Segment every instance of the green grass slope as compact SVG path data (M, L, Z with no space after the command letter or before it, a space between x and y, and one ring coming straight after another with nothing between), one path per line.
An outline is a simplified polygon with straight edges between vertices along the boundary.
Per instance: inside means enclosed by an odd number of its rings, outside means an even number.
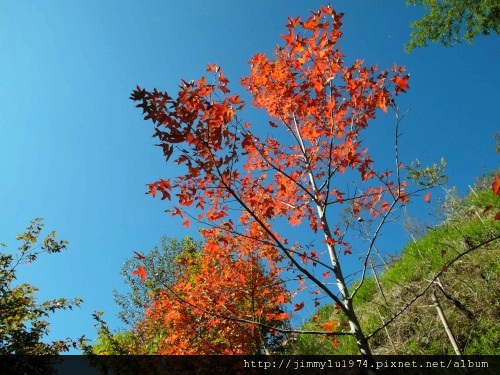
M368 278L355 296L354 303L365 333L369 334L386 322L417 295L422 294L414 303L388 325L370 338L373 354L456 354L432 299L433 293L436 297L462 354L500 354L500 280L499 276L500 258L500 239L492 240L500 235L500 220L495 220L495 215L500 213L500 196L493 194L490 181L484 181L474 188L469 196L461 199L454 198L448 201L448 213L444 221L421 238L409 244L389 267L375 277ZM354 341L351 337L339 337L336 343L330 338L307 335L299 335L289 351L294 354L359 354ZM327 321L342 322L341 314L332 306L325 306L308 322L301 329L318 329ZM430 283L449 261L453 261L435 281ZM486 246L478 245L490 241Z

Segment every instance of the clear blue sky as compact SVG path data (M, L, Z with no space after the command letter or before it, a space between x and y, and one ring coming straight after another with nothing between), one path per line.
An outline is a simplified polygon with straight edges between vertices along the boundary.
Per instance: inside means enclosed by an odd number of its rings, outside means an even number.
M248 73L248 61L255 52L271 52L281 39L288 16L305 15L326 3L318 1L221 1L172 1L90 0L83 2L59 0L41 1L7 0L2 2L0 14L0 188L0 240L16 248L15 235L21 232L32 218L44 217L48 229L53 229L70 242L70 249L62 254L42 257L32 265L23 267L19 277L40 287L39 300L60 297L82 297L85 301L82 308L68 313L58 313L53 321L51 337L95 337L91 312L103 309L113 328L118 326L112 291L124 285L118 270L134 250L148 251L164 235L180 237L195 235L165 213L166 203L145 194L147 183L170 175L160 149L153 146L151 126L143 122L140 112L128 98L136 84L175 92L180 79L196 79L205 73L206 63L217 63L223 67L233 90L243 92L238 86L239 78ZM421 8L406 7L403 0L373 1L334 1L334 8L345 13L341 46L349 62L360 57L366 64L389 68L395 62L406 66L411 75L409 92L400 99L400 107L411 109L403 123L402 158L407 162L418 157L424 163L437 162L442 155L447 160L450 185L456 185L462 194L477 176L499 166L492 136L500 119L499 86L500 39L496 36L478 38L474 43L448 48L437 45L405 54L402 47L409 37L409 23L424 14ZM376 142L370 146L383 159L385 150L376 150Z

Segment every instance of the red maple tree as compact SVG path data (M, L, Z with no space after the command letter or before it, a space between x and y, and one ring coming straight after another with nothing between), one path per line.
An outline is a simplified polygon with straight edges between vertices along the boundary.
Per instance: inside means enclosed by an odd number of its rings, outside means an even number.
M200 253L194 256L187 254L177 259L185 271L173 286L164 289L156 296L151 306L147 309L143 323L148 325L150 320L163 322L166 334L164 339L159 344L159 354L209 354L252 354L263 353L282 340L275 340L269 336L279 334L277 330L289 316L280 309L292 298L279 278L279 269L276 265L281 259L279 254L258 241L250 239L241 242L235 237L213 231ZM262 266L262 254L267 252L267 270Z
M226 336L217 342L205 329L194 351L220 344L236 353L245 352L241 340L235 345L236 336L242 337L241 323L252 329L282 320L310 304L302 293L313 293L315 307L321 297L330 299L349 322L348 330L329 322L320 333L326 336L349 335L354 336L361 354L371 356L366 334L362 330L353 306L353 298L365 278L366 269L381 229L399 205L407 204L409 197L399 173L401 166L397 149L397 120L395 134L395 162L391 171L377 169L362 140L363 132L380 111L396 108L393 98L408 89L408 77L403 67L394 65L390 71L364 66L360 59L348 66L337 44L341 35L342 15L326 5L305 20L289 18L284 47L277 47L272 58L260 52L251 58L250 74L240 82L252 96L254 106L267 112L270 122L256 126L242 120L240 114L245 104L240 97L230 91L228 80L219 66L210 63L207 70L215 78L211 84L206 76L191 82L183 81L175 99L165 92L137 87L131 97L155 127L155 135L168 161L174 155L179 168L178 177L159 180L149 185L149 193L174 202L168 212L181 218L186 226L195 221L203 228L202 233L206 240L202 265L199 273L170 290L153 305L149 314L162 316L176 334L175 345L187 347L186 335L196 329L201 314L210 324L229 322ZM295 288L292 304L287 313L277 313L279 307L291 301L284 288L269 285L264 274L248 279L257 261L277 279L288 280L287 289ZM361 281L357 287L348 285L342 263L355 261L357 255L361 262ZM360 249L352 239L354 226L362 223L368 243ZM261 301L260 306L248 306L251 291L252 299ZM292 233L287 227L298 227ZM295 241L289 239L300 232Z

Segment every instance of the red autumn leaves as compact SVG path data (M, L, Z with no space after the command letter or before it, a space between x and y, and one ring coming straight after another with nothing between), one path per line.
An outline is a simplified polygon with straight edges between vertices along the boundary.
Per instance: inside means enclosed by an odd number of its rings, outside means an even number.
M430 199L431 193L429 192L427 192L424 197L424 201L427 203L430 203Z
M500 179L499 175L496 175L495 178L494 182L492 184L492 190L495 195L500 195Z
M277 49L271 59L261 53L251 57L251 73L240 82L252 96L252 104L268 113L270 134L263 139L252 131L252 125L241 121L239 113L244 105L240 97L231 93L228 80L219 66L211 63L206 70L215 77L212 84L204 77L192 82L182 81L175 99L165 92L136 88L131 97L143 111L144 119L154 122L154 134L167 160L172 157L182 171L176 176L149 184L149 194L174 202L174 206L168 210L172 216L180 216L187 228L193 220L206 229L202 231L206 244L198 263L172 288L161 293L147 312L148 317L164 322L169 334L161 348L163 353L248 353L265 326L278 325L289 316L280 307L291 302L291 294L286 291L281 271L295 267L299 272L299 286L315 278L308 266L318 266L319 256L299 251L301 245L290 245L274 225L281 219L295 227L304 226L314 232L325 231L324 253L342 250L345 255L351 254L351 246L341 231L327 232L322 212L333 205L349 204L351 217L356 218L363 212L374 218L389 214L392 206L389 202L406 202L408 198L402 187L391 180L391 171L377 172L372 159L360 140L360 135L380 109L385 112L394 102L394 97L407 90L409 77L401 66L394 66L392 71L378 71L377 66L367 67L359 60L347 66L338 47L342 15L329 7L322 7L307 19L289 18L288 33L281 36L287 44ZM349 172L359 183L355 194L331 183L334 177ZM289 309L297 312L307 306L302 299ZM141 266L133 272L144 280L147 272ZM317 294L328 292L327 287L318 281ZM291 138L287 141L271 132L279 130ZM331 267L322 273L329 278Z
M500 194L500 177L499 175L495 175L495 179L492 184L492 190L494 195L499 196ZM500 212L499 212L494 216L494 220L500 220ZM485 211L492 207L491 206L487 206L489 207L486 207Z
M274 265L280 258L273 258L273 249L261 249L262 245L255 241L238 242L227 236L222 236L216 230L205 234L209 239L199 254L186 254L176 259L184 270L174 285L159 292L155 297L151 306L147 309L143 325L157 322L164 327L164 335L159 345L159 354L248 354L257 351L271 329L267 327L279 327L289 315L283 312L281 308L290 301L291 296L284 288L278 277L279 271ZM264 271L264 265L259 259L259 251L269 251L268 269ZM141 272L134 271L142 277L144 268L140 265Z
M132 272L132 274L137 275L140 277L141 281L144 281L146 277L146 271L144 267L142 266L138 266L137 269Z

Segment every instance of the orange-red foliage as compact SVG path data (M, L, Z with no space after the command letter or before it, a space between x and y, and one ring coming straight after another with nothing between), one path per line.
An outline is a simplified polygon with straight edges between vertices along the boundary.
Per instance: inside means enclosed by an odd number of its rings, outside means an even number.
M163 322L167 334L159 344L159 354L252 354L264 346L266 330L256 324L248 324L240 320L263 323L272 326L278 326L289 316L281 311L281 307L290 301L290 295L284 288L278 277L279 271L274 265L280 259L275 251L257 241L237 241L231 236L218 236L214 230L196 260L188 256L178 259L187 269L184 274L172 288L161 292L147 311L145 321L151 320ZM263 251L268 253L268 268L265 272L260 257Z
M258 327L224 319L220 315L260 322L281 321L285 316L277 307L291 300L279 284L274 283L280 272L278 251L299 273L301 286L307 278L344 308L333 292L306 268L318 266L318 256L290 247L274 225L282 217L292 226L307 224L313 232L324 231L325 241L320 245L327 248L331 258L343 254L349 257L351 247L342 230L327 230L324 213L332 204L349 205L353 219L364 213L375 218L390 214L395 202L406 203L409 196L403 191L404 183L391 181L391 171L378 172L374 168L373 161L361 141L360 135L380 109L384 112L394 103L393 97L408 89L408 77L403 67L395 65L391 71L378 71L377 66L367 67L359 60L348 66L337 44L341 35L342 15L329 7L322 7L306 20L290 18L283 36L286 46L277 48L272 59L260 52L250 59L250 74L240 82L252 96L252 105L267 111L270 121L254 131L252 125L241 121L238 114L245 104L238 95L232 94L222 68L210 63L207 70L216 77L213 85L204 77L196 81L183 81L175 99L165 92L137 87L131 97L143 111L145 119L153 121L157 138L167 160L175 154L177 164L185 170L175 177L149 184L149 193L175 202L170 214L181 216L186 227L193 219L215 230L204 231L206 241L199 272L182 281L171 291L165 291L148 312L150 317L163 320L172 332L162 349L165 353L245 353L254 347ZM348 172L358 181L354 190L347 190L344 184L335 185L333 177ZM321 270L339 274L338 262L333 259L331 267ZM269 276L257 270L261 261L270 271ZM304 301L294 301L296 312L304 307ZM272 135L281 128L280 138ZM257 134L270 134L262 140Z

